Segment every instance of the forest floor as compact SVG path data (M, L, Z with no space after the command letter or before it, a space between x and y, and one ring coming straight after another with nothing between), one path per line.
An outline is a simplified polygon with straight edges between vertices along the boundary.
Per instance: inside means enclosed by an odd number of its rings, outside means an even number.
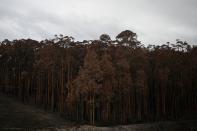
M177 131L197 131L197 120L191 120L175 122L159 122L140 124L136 124L120 126L108 127L95 127L87 125L80 125L76 126L76 124L67 121L59 117L57 114L46 112L40 109L33 107L29 105L26 105L12 98L8 98L8 97L1 94L0 95L0 131L19 131L24 130L33 131L65 131L63 130L70 131L118 131L122 130L127 131Z
M0 95L0 131L3 130L12 130L31 129L51 128L57 128L64 125L64 126L67 125L68 126L72 124L64 120L58 116L52 113L49 113L37 108L31 107L33 106L26 105L12 98L9 98L1 94Z

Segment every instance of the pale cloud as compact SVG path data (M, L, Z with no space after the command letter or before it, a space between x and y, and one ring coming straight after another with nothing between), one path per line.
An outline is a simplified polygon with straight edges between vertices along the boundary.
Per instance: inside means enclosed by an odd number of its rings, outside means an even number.
M69 0L5 0L1 0L0 7L0 41L6 38L10 39L31 38L39 40L53 37L54 34L64 34L73 36L76 40L91 39L97 39L101 33L108 33L113 38L122 31L128 29L137 33L139 40L146 44L154 43L155 44L163 43L167 41L173 41L178 38L185 40L193 44L197 43L197 0L132 0Z

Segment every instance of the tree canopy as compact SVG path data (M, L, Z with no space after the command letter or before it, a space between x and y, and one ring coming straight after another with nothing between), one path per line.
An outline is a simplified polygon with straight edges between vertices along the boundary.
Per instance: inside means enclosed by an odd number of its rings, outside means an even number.
M136 33L126 30L117 35L116 40L112 40L108 34L102 34L98 40L84 40L83 42L75 41L73 37L60 35L56 35L54 39L47 39L39 42L31 39L23 39L10 41L6 39L0 43L0 91L12 97L16 97L26 103L33 103L45 109L60 113L65 119L83 122L93 124L125 124L142 121L167 120L174 120L184 118L195 114L197 109L197 47L191 46L186 42L179 40L175 43L168 43L161 45L150 45L146 47L138 40Z

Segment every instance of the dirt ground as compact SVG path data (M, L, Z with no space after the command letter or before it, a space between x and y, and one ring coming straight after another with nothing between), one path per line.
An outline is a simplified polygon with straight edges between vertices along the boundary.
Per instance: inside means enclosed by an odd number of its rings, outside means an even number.
M55 114L47 113L44 111L40 109L35 108L28 105L25 105L16 100L12 99L14 98L9 98L1 94L0 95L0 131L3 130L14 130L27 129L44 128L57 127L57 128L63 125L69 125L69 123L56 115Z

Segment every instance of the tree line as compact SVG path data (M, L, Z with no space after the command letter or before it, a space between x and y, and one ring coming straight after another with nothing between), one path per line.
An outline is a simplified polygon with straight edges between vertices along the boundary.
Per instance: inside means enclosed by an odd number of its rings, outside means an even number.
M133 31L126 30L117 35L116 40L111 40L110 36L106 34L101 35L98 40L85 40L81 42L75 40L71 37L61 35L57 36L53 39L47 39L42 41L38 41L30 39L23 39L10 41L6 39L0 43L0 91L9 96L18 98L25 103L34 104L48 110L60 113L65 119L92 124L125 124L144 121L167 120L174 120L183 118L197 113L197 93L196 89L197 85L197 47L191 46L186 42L179 40L174 44L168 42L162 45L149 45L145 47L141 42L137 40L137 36Z

